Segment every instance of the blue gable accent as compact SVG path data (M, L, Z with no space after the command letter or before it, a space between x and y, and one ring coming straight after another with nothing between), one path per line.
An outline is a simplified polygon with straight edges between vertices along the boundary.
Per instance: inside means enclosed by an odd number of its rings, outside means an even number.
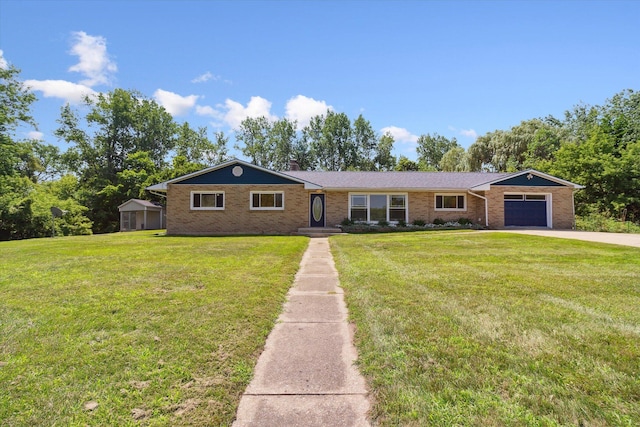
M532 173L526 173L511 178L507 178L504 180L491 184L495 186L555 186L564 186L561 184L538 176ZM531 179L527 178L531 175Z
M225 167L186 179L175 183L176 184L286 184L299 184L301 183L248 166L234 163ZM235 166L240 166L243 170L242 176L237 177L233 175L232 171Z

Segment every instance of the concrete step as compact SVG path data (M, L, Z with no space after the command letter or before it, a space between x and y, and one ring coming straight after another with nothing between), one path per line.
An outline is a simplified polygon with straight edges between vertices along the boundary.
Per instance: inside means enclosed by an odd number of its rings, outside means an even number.
M310 237L327 237L336 234L342 234L342 229L335 227L307 227L303 228L298 228L297 235L309 236Z

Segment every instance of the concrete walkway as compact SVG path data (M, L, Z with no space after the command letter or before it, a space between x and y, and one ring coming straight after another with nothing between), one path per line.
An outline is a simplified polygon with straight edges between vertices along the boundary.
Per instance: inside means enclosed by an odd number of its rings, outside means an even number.
M506 230L488 230L485 232L504 232L524 234L581 240L596 242L613 244L636 247L640 247L640 234L618 233L592 232L569 230L530 229L508 229Z
M248 386L240 402L234 426L305 426L369 426L367 415L369 404L365 382L354 365L357 355L352 339L352 332L347 321L347 312L327 238L312 238L301 262L301 266L278 321L267 340L264 351L258 361L252 382Z

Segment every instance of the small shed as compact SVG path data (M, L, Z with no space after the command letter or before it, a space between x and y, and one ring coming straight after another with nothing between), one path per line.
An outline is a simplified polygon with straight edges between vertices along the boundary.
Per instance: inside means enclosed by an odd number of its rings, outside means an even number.
M166 221L165 216L166 214L164 206L156 202L138 199L131 199L118 206L120 214L120 231L128 231L161 229L165 227Z

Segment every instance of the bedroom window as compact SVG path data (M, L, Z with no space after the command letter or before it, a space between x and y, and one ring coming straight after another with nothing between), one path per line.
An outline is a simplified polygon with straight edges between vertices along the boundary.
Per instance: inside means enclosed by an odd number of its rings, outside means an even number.
M191 191L191 210L224 210L224 192L196 191Z
M284 210L284 192L280 191L275 192L251 192L250 210Z
M436 194L435 199L435 210L448 211L462 211L466 210L465 195L460 195L452 194L454 195L444 194Z
M407 215L407 194L350 194L349 203L349 217L352 221L371 222L387 221L388 222L406 221Z

